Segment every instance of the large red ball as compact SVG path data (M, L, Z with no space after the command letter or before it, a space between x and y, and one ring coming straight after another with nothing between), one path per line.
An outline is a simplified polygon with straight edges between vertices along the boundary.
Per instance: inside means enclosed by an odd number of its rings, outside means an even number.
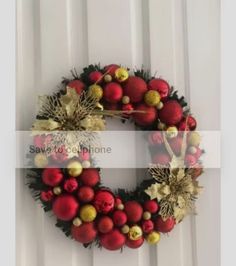
M65 221L69 221L73 219L77 214L79 206L79 204L75 197L71 195L61 195L57 197L53 203L53 207L52 208L54 213L57 217L59 219Z
M157 212L159 210L159 206L156 200L148 200L144 202L144 210L149 212L153 214Z
M152 220L146 220L142 222L142 228L143 232L147 234L153 231L154 227L154 224Z
M135 110L144 112L142 113L134 113L133 116L134 119L137 124L141 126L147 126L152 124L157 118L157 111L155 107L150 107L144 104L141 104L137 106Z
M155 164L167 165L171 160L171 156L170 158L169 154L165 153L158 153L154 155L152 159L152 162Z
M102 190L101 190L97 192L94 199L94 205L97 211L97 212L101 213L106 214L113 210L114 209L115 201L113 194L108 191Z
M142 217L143 212L143 208L142 207L138 202L134 201L127 201L124 206L124 210L127 215L127 218L129 222L135 223L140 221Z
M111 75L113 78L115 76L115 72L119 67L120 69L120 66L116 64L112 64L105 66L105 68L104 69L106 73Z
M84 89L85 88L85 84L80 80L74 80L70 82L69 82L67 86L71 88L74 88L78 94L82 94L81 93Z
M120 210L116 210L113 214L113 221L116 226L124 226L122 225L126 224L127 220L127 216L125 212Z
M97 236L97 232L94 226L94 223L90 222L91 223L83 223L83 224L79 226L75 226L73 225L71 229L71 233L73 238L77 241L82 243L85 244L92 242L96 237Z
M45 185L52 186L52 187L56 186L62 181L63 177L63 175L60 169L56 168L45 168L43 171L42 175L42 179Z
M147 90L147 85L145 81L141 78L140 77L130 76L127 81L124 85L124 95L129 97L131 103L137 103L142 101L145 93Z
M103 92L103 96L106 101L110 103L116 103L120 101L123 95L123 91L121 86L117 83L113 82L109 82L104 88Z
M113 228L114 225L112 219L108 216L102 216L99 220L97 225L98 231L101 233L105 233L103 234L110 232Z
M94 190L89 186L83 186L79 188L78 193L78 198L83 202L89 202L93 200L94 196Z
M171 217L169 218L165 221L163 220L161 216L158 216L155 222L155 229L160 232L164 233L168 233L169 232L174 228L175 224L175 220Z
M142 236L140 239L136 240L132 240L128 238L127 238L125 243L127 247L128 246L130 248L135 249L140 247L144 243L144 239Z
M174 138L171 138L169 141L169 143L171 148L175 154L176 155L180 155L182 146L183 138L179 136L178 136Z
M125 237L118 229L115 229L110 232L106 234L102 235L101 234L100 240L100 244L105 248L109 250L117 250L122 248L122 247L125 243L126 238Z
M181 120L183 115L183 110L180 104L175 100L170 100L166 102L165 102L163 107L159 112L159 117L161 121L162 122L168 125L174 125L178 124Z
M154 90L158 91L161 97L161 99L165 99L169 94L170 90L170 86L169 85L165 80L161 79L153 79L148 83L148 87L150 90Z
M80 176L80 179L84 185L90 186L93 187L100 181L100 177L99 172L97 169L90 168L88 169L84 169Z
M99 71L92 71L89 75L89 79L91 83L100 83L102 80L103 74Z

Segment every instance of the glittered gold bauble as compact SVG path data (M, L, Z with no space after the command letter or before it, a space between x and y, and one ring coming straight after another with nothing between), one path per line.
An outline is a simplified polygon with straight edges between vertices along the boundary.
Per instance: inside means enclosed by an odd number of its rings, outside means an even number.
M94 84L95 85L91 85L89 88L88 93L89 96L98 99L96 100L100 100L102 98L103 94L103 90L101 86Z
M122 82L126 81L128 79L129 75L128 71L126 70L128 69L122 68L118 68L115 72L115 77L117 81Z
M135 225L131 227L128 234L129 239L133 240L137 240L141 238L143 234L142 230L140 226Z
M60 195L62 193L62 189L59 187L54 187L53 189L53 193L56 195Z
M87 204L83 206L80 210L80 219L81 217L82 221L87 222L91 222L96 218L97 214L97 212L94 206L89 204Z
M150 90L146 92L144 98L145 103L149 106L157 106L159 103L161 98L159 93L157 91L153 90Z
M156 231L153 231L147 235L146 239L149 244L155 244L159 242L160 240L160 233Z
M160 101L157 105L157 109L160 110L162 109L164 105L163 102Z
M122 233L124 234L128 234L130 229L128 225L124 225L121 229Z
M90 167L91 165L90 161L86 160L82 162L82 168L85 169Z
M196 146L195 147L199 145L201 141L201 138L198 132L191 132L188 137L188 144L192 146Z
M164 123L160 122L159 122L157 126L159 130L163 130L166 129L166 125Z
M170 126L172 127L168 127L166 131L167 137L169 138L173 138L177 136L178 134L178 129L174 126Z
M148 220L151 219L151 213L147 211L146 210L143 214L143 218L144 220Z
M36 167L41 168L45 168L48 164L48 160L46 155L41 153L37 154L34 158L34 163Z
M76 217L73 221L73 225L78 227L78 225L79 227L82 223L81 219L77 217L77 219Z
M110 74L106 74L104 77L104 81L107 83L112 81L112 76Z
M122 204L118 204L117 207L118 210L123 210L124 209L124 205L121 203Z
M130 99L129 96L123 96L122 99L122 103L125 104L126 104L130 103Z
M67 166L68 172L70 176L75 177L79 176L82 172L83 168L80 162L76 161L71 161Z

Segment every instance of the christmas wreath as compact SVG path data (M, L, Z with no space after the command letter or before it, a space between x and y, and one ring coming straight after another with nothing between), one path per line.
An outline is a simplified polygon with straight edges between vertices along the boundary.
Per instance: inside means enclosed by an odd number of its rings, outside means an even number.
M150 244L155 244L159 242L161 234L170 232L188 213L194 210L194 203L201 189L196 178L203 172L200 157L202 153L199 134L195 131L197 123L191 114L184 97L179 97L177 92L163 79L151 76L150 72L141 69L133 72L126 68L114 64L103 67L96 65L88 65L80 75L75 70L71 71L72 79L63 78L60 89L52 95L41 96L38 114L32 128L34 144L37 148L49 147L57 142L61 143L62 137L51 133L65 131L72 135L75 130L83 133L78 139L75 137L71 143L60 145L61 152L43 152L37 153L31 160L35 165L27 171L27 183L32 191L35 198L40 201L45 211L52 211L57 219L56 225L68 236L88 247L94 244L109 250L121 249L125 246L132 248L138 248L146 241ZM114 191L102 185L100 177L101 171L95 164L87 147L88 139L92 144L95 140L89 135L89 131L99 131L105 129L105 116L113 116L118 117L123 121L129 120L134 122L137 129L144 131L148 130L148 140L151 151L154 146L159 151L153 155L153 160L147 172L149 177L144 180L132 191L121 188ZM79 148L76 152L68 152L66 145L78 144ZM66 132L64 139L69 138Z

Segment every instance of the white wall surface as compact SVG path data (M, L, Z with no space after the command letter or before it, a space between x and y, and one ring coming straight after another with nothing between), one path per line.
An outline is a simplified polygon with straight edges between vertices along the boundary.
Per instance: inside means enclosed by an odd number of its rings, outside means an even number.
M74 67L80 70L89 63L117 63L134 68L142 65L166 79L179 90L180 94L185 95L198 121L200 130L220 130L220 91L219 32L220 0L78 0L17 0L17 130L29 130L37 110L37 95L53 92L63 76L69 74L69 70ZM197 203L198 215L188 217L167 236L163 236L158 246L151 247L146 244L138 250L125 249L123 253L96 249L85 249L79 244L65 237L63 233L54 226L54 219L44 214L40 206L35 203L25 185L22 172L17 169L16 176L16 230L17 266L101 266L105 265L140 266L220 266L220 169L206 169L205 174L199 179L206 188ZM130 170L117 171L105 170L103 182L114 188L122 185L126 187L135 186L137 180L135 172ZM117 178L110 178L111 173Z

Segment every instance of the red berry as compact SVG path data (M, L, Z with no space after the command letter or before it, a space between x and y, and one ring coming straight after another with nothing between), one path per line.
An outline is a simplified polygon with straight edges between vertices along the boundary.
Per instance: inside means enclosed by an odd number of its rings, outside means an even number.
M52 187L56 186L62 181L63 177L63 175L60 169L56 168L45 168L43 171L42 175L42 179L45 184Z
M83 202L89 202L93 200L94 196L94 191L91 187L87 186L82 186L84 187L80 187L78 191L78 198Z
M91 83L100 83L102 80L103 74L99 71L92 71L89 75L89 79Z
M67 85L67 86L76 90L77 94L81 94L81 93L84 89L85 88L85 84L80 80L74 80L70 81Z
M94 223L90 222L91 223L83 223L83 224L79 226L75 226L73 225L71 229L71 234L72 236L75 240L84 244L92 242L96 237L97 236L97 232L94 226Z
M134 110L134 109L132 104L126 104L122 105L122 110L125 111L126 111L123 115L123 116L127 117L131 115L133 113L129 112Z
M100 177L99 173L97 169L90 168L88 169L84 169L80 176L80 179L83 184L89 186L93 187L100 181Z
M51 201L53 199L54 195L52 191L50 190L46 191L42 191L40 197L42 201L47 202Z
M159 206L156 200L148 200L144 202L144 210L149 212L153 214L157 212L159 210Z
M195 118L191 117L193 116L188 116L187 123L190 130L195 130L197 126L197 122L196 122Z
M78 186L78 182L77 182L76 178L72 177L68 179L67 179L64 184L64 188L67 192L71 193L76 190L77 190Z
M117 83L113 82L110 82L104 87L103 96L106 101L110 103L116 103L120 101L123 95L123 91L121 86Z
M140 247L144 243L144 239L142 236L140 239L136 240L132 240L128 238L126 240L126 244L125 242L126 246L128 246L130 248L135 249Z
M183 110L180 104L175 100L170 100L166 102L165 102L163 107L160 111L159 109L159 117L161 121L162 122L168 125L172 125L172 126L177 124L181 121L183 114Z
M113 221L116 226L124 226L122 225L126 224L127 220L127 216L126 213L120 210L116 210L113 214Z
M147 234L151 232L152 230L153 232L154 226L154 222L153 224L152 220L146 220L142 222L142 228L143 232Z
M154 122L157 118L157 111L155 107L150 107L145 105L145 104L141 104L137 106L135 110L144 112L142 113L134 113L133 116L134 119L137 124L141 126L147 126L153 124Z
M169 84L164 80L162 79L153 79L148 83L148 87L150 90L154 90L158 91L161 97L161 99L165 99L169 94L170 88Z
M125 237L118 229L114 229L108 233L101 236L100 240L100 244L105 248L109 250L117 250L122 248L122 247L125 243L126 238Z
M175 224L175 220L171 217L169 218L165 221L163 220L161 216L158 216L155 222L155 229L160 232L164 233L168 233L169 232L174 228Z
M102 216L99 220L97 225L98 231L101 233L105 233L103 234L110 232L113 228L114 225L112 219L110 217L106 216Z
M141 220L143 212L142 206L137 202L135 201L127 201L124 206L124 210L127 216L128 221L134 223L135 223Z

